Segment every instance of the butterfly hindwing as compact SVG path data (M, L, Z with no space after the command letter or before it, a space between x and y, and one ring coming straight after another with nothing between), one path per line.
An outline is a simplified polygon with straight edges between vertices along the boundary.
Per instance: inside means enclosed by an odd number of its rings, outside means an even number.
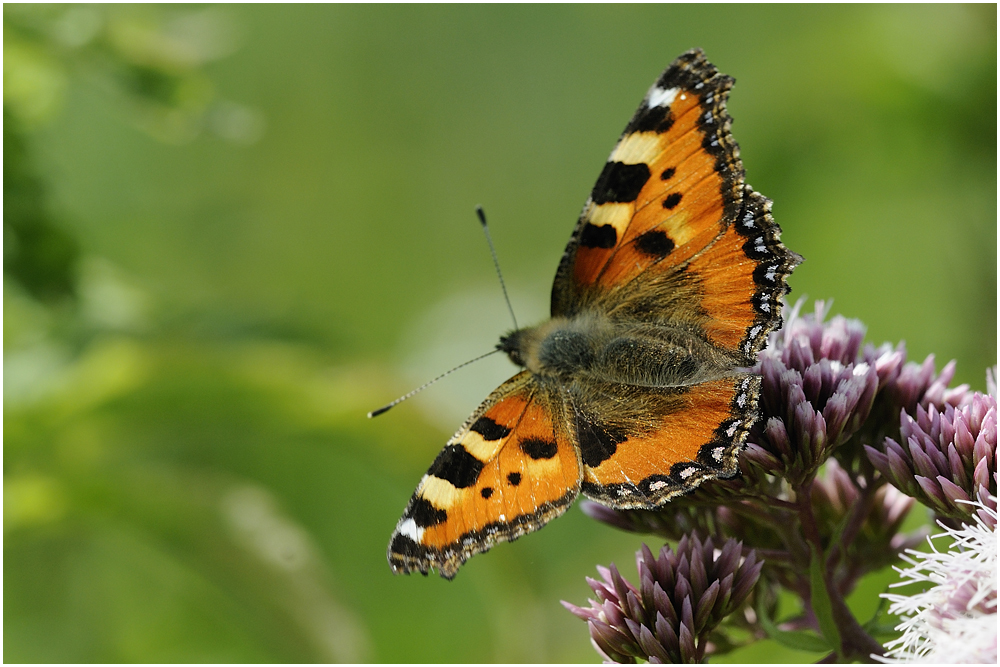
M565 511L579 493L581 470L578 453L561 423L562 404L549 396L528 372L522 372L496 390L447 444L419 484L391 538L388 555L393 571L427 573L433 566L446 578L452 578L463 563L474 554L488 550L497 542L510 541L537 528Z
M690 386L667 389L642 387L618 395L618 400L632 403L645 412L650 404L657 405L650 420L631 420L625 428L615 423L615 418L597 413L577 422L577 433L582 443L589 439L603 442L589 451L584 447L584 473L582 491L587 497L618 509L655 509L673 497L689 491L706 479L732 476L736 472L739 449L755 420L760 378L749 374L735 375Z

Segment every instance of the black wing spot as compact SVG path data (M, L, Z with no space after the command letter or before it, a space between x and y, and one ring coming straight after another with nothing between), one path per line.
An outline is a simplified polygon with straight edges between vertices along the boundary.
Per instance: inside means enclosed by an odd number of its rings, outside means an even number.
M443 522L447 520L447 511L434 507L426 498L417 498L414 503L408 515L408 517L413 519L417 526L426 528Z
M496 441L501 439L510 434L511 429L499 424L490 418L485 416L481 416L471 425L471 430L481 435L485 441Z
M580 412L575 413L575 424L583 462L590 467L596 467L616 453L617 445L627 440L627 436L618 429L608 426L591 422Z
M638 250L648 255L659 257L664 257L674 249L675 245L665 232L657 230L644 233L636 239L636 246Z
M663 171L660 176L661 180L668 180L674 176L676 172L675 168L671 167Z
M591 197L594 203L601 204L612 202L623 203L635 201L643 187L650 177L650 169L645 163L633 164L627 164L619 162L607 162L593 189Z
M682 193L672 193L666 197L663 201L662 206L666 209L671 210L677 206L680 202L682 198Z
M427 474L429 474L449 482L457 488L467 488L475 483L484 466L482 462L467 451L461 444L446 446L434 461Z
M483 487L480 492L481 496L485 499L487 499L491 497L493 493L493 488L489 487Z
M390 552L397 555L407 557L419 557L421 554L421 547L413 540L407 536L400 534L396 534L393 538L390 547Z
M542 459L551 459L557 454L557 443L554 441L548 441L541 438L533 437L529 437L520 441L520 447L523 452L531 458L535 460Z
M589 248L598 248L609 249L614 247L617 241L617 232L613 226L606 224L599 227L587 222L582 231L580 237L580 245Z
M517 472L512 472L508 474L507 479L510 484L514 486L518 486L521 482L522 478L521 474Z
M668 106L649 107L644 103L636 112L626 128L625 133L629 133L650 131L660 133L668 131L675 121Z

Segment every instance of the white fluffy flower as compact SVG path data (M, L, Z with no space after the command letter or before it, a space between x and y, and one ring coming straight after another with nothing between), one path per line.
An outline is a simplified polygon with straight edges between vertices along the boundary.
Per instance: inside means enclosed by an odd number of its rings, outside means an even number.
M997 663L997 542L994 530L979 516L973 515L976 525L964 525L956 530L945 527L945 532L934 537L951 537L954 541L949 551L939 553L929 537L932 553L924 553L906 550L912 557L902 556L912 567L905 569L896 568L904 580L891 587L927 582L931 585L923 592L910 596L887 594L882 595L892 603L888 611L904 619L895 629L904 631L902 636L886 645L886 656L878 659L884 662L965 663ZM986 503L976 502L979 507L996 523L997 512ZM996 507L996 498L991 496L992 505Z

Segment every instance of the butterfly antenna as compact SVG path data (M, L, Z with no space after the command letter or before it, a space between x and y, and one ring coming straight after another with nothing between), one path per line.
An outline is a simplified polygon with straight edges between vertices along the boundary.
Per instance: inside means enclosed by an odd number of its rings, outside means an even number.
M515 329L519 329L515 315L509 299L505 284L502 275L496 251L489 231L485 214L481 205L477 205L476 209L477 215L480 221L486 237L497 273L510 314L511 314Z
M368 413L368 418L373 418L386 412L395 406L420 392L455 371L500 351L498 348L494 350L463 363L442 374L384 406Z

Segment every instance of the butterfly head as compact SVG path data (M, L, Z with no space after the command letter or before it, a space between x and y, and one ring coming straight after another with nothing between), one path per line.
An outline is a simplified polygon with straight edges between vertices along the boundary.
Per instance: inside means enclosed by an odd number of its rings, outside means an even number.
M606 333L598 320L591 316L578 316L573 318L555 317L537 326L515 330L501 337L497 348L507 354L511 361L538 376L569 378L589 368L594 361Z
M521 367L526 367L525 350L525 342L530 336L532 328L525 328L512 331L502 336L495 348L505 353L514 364Z

